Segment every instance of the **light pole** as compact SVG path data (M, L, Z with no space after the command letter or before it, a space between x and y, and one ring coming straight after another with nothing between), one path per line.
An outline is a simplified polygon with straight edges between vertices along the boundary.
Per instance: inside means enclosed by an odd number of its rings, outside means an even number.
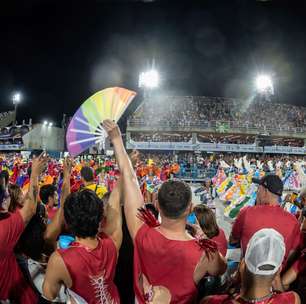
M17 92L13 94L12 99L14 107L15 116L14 117L14 125L16 125L17 115L17 109L18 105L21 101L22 97L21 93Z

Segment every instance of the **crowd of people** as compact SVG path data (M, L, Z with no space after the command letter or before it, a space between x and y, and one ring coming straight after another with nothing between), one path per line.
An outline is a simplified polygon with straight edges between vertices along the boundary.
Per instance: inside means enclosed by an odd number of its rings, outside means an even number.
M305 128L306 119L306 109L303 107L299 107L291 105L273 103L256 97L253 101L206 97L175 97L158 97L147 100L141 106L131 117L129 121L131 125L135 124L146 125L176 127L205 126L215 126L213 123L217 121L229 122L231 127L250 128L257 128L265 130L292 130L298 128Z
M135 141L136 142L190 142L192 138L192 134L190 133L146 133L140 132L138 133L132 133L131 136L131 140Z
M13 154L1 156L0 164L0 301L4 303L135 303L263 303L303 303L305 299L305 286L306 264L304 235L306 228L306 192L303 188L299 193L302 213L298 219L281 207L279 203L284 187L282 180L272 172L277 168L293 168L295 163L304 161L298 158L249 155L249 165L259 166L269 174L254 182L258 183L256 205L243 208L233 224L229 238L217 224L215 214L207 204L193 206L191 187L176 177L183 166L199 165L209 168L243 171L246 165L240 164L239 156L176 154L140 155L136 150L128 155L124 147L119 127L111 120L105 120L103 125L112 143L116 159L88 159L84 158L59 160L51 159L44 153L27 160ZM241 247L241 259L234 272L226 254L230 247Z
M268 139L263 143L259 142L261 141L257 136L253 135L222 134L212 133L199 133L195 132L195 143L227 144L250 145L254 145L277 146L304 147L304 140L302 139L289 138L277 137L273 137ZM172 132L174 133L152 132L139 132L131 132L130 138L131 142L143 142L148 143L157 142L170 143L168 142L183 143L193 143L192 138L192 133L188 132L184 133Z

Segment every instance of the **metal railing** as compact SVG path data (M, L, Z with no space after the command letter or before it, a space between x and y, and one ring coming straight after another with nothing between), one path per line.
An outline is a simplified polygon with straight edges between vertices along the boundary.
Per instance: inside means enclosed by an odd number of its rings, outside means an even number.
M182 121L160 120L156 121L152 120L146 120L139 118L135 118L128 121L128 127L151 127L166 128L168 127L185 128L209 129L214 129L217 131L226 133L231 131L237 129L248 131L254 131L272 133L276 131L283 132L302 133L306 133L306 127L292 127L284 125L272 126L266 125L262 125L247 123L242 123L235 121L214 121L198 120Z

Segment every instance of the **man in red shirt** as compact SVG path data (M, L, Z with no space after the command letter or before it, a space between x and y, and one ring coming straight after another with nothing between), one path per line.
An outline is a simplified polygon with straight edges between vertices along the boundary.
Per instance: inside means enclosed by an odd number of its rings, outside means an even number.
M241 261L239 270L241 279L241 289L239 294L233 296L225 295L216 295L208 297L201 302L201 304L241 304L245 303L278 304L300 304L300 297L294 292L276 293L272 291L272 283L275 278L281 271L282 264L286 250L284 240L281 234L273 229L261 229L253 235L248 244L246 249L245 258Z
M253 182L259 183L259 188L258 186L256 205L251 207L249 206L242 209L233 225L230 240L230 244L241 244L242 252L244 254L248 243L253 234L259 230L265 228L272 228L279 232L284 238L286 249L284 263L286 263L289 255L295 251L299 247L301 238L300 233L300 227L299 223L295 217L280 207L279 201L283 190L283 184L279 177L275 175L268 175L259 180L253 180Z
M29 191L28 195L26 197L22 208L17 210L15 213L9 213L8 211L10 200L7 189L5 178L0 177L0 261L0 300L9 300L15 303L30 304L36 303L38 299L36 295L28 283L23 276L18 266L14 253L14 248L20 236L32 217L36 212L37 202L38 178L47 164L47 156L41 155L39 157L33 160Z
M117 161L122 175L123 181L124 210L129 231L134 241L134 287L138 304L151 302L154 289L144 295L143 286L143 277L145 277L151 286L158 286L163 290L169 290L169 295L172 303L192 303L197 294L197 284L205 274L214 275L219 275L226 271L226 264L222 255L216 250L211 251L208 258L204 253L208 246L200 246L196 240L186 231L186 219L192 208L190 187L182 181L172 180L165 182L158 191L158 207L161 218L161 225L156 226L145 224L139 218L138 209L142 207L144 202L134 170L124 147L120 131L117 125L113 121L107 120L102 123L113 144ZM153 217L150 222L155 222Z
M118 253L122 242L120 195L120 182L117 187L112 192L108 202L108 207L106 221L106 225L102 228L103 232L100 233L103 215L103 205L101 201L94 191L88 189L70 194L65 201L61 202L61 207L55 217L59 229L63 223L58 219L62 213L68 228L76 238L76 242L72 243L68 249L61 249L54 252L49 259L45 279L43 285L43 294L46 299L54 300L57 296L63 283L69 290L89 303L97 304L102 303L110 303L119 304L120 302L118 290L113 281L114 279ZM64 175L65 180L69 183L69 178L65 172Z

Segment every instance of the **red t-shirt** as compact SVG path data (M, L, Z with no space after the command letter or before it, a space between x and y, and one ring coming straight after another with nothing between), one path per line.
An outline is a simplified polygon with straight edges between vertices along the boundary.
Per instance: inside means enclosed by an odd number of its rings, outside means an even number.
M37 302L37 296L23 276L18 265L13 251L16 244L25 227L23 220L18 210L14 213L8 213L6 217L0 220L0 300L5 300L9 299L17 303L28 304L32 304Z
M261 302L258 302L258 304L294 304L295 302L295 297L294 293L290 292L283 292L285 293L274 294L272 298L266 300ZM242 303L240 304L247 303L251 303L245 301L238 296L234 298L228 295L213 295L215 296L210 296L207 300L201 303L210 304L229 304Z
M286 247L286 252L284 260L285 262L291 249L295 250L299 247L301 238L300 225L296 218L291 214L286 211L279 206L259 205L258 206L246 207L241 210L232 228L232 235L234 239L240 239L243 254L245 254L248 243L254 233L264 228L272 228L279 232L283 236Z
M83 298L90 304L110 303L119 304L120 302L119 294L117 288L113 282L114 278L117 260L117 251L114 243L111 239L104 235L101 235L98 246L94 249L89 249L77 243L73 243L68 249L60 249L58 250L67 268L72 280L72 285L70 289Z
M223 229L219 228L219 233L220 234L210 239L216 242L218 247L219 252L225 257L226 256L228 243L224 232Z
M143 224L137 233L134 243L134 288L138 303L143 304L145 303L141 286L139 286L139 279L143 273L151 285L156 286L162 286L167 288L171 295L171 303L175 303L179 304L186 303L192 303L197 294L197 288L194 282L193 277L194 271L203 253L203 251L196 242L195 240L184 241L172 240L168 239L155 229Z

